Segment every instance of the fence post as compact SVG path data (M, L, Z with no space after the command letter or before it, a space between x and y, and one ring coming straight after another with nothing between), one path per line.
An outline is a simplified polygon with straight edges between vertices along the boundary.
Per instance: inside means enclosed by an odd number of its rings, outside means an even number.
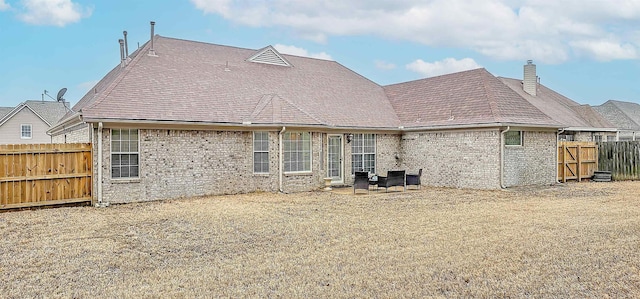
M563 170L563 183L566 183L566 179L567 175L566 172L567 168L566 161L566 145L567 144L563 143L562 150L562 158L563 166L562 164Z
M582 171L581 162L580 155L581 157L581 145L578 144L576 150L576 158L577 164L576 168L577 174L577 178L578 182L581 182L582 175L581 172Z

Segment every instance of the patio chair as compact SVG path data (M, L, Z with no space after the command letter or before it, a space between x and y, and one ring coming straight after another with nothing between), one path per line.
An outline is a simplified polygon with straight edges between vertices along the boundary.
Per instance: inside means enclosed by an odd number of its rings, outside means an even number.
M368 194L369 190L369 181L368 172L355 172L353 188L354 188L354 193L355 195L357 189L366 189Z
M407 174L406 177L406 183L407 187L412 185L417 187L419 190L421 187L421 179L422 169L419 169L418 174Z
M405 172L406 171L403 170L399 171L388 171L386 177L378 176L378 188L385 188L385 192L387 192L389 187L395 187L393 186L403 187L403 191L406 191Z

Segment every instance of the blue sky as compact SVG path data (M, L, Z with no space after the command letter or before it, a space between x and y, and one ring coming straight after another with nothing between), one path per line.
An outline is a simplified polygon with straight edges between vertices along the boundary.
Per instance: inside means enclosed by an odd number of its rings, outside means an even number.
M65 98L73 104L113 67L119 63L119 40L127 29L130 50L149 40L149 21L156 21L155 33L163 36L257 49L270 45L285 53L335 60L349 68L382 85L406 81L474 68L483 67L497 76L522 78L522 66L530 59L536 64L541 83L583 104L598 105L610 99L640 102L640 0L613 1L469 0L320 1L264 0L105 1L89 0L0 0L0 106L14 106L27 99L41 99L44 89L53 97L61 87L69 88Z

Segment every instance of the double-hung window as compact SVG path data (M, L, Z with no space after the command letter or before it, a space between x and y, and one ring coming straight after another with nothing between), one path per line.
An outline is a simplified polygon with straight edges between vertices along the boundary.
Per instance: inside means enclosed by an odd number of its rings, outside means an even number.
M30 124L21 124L21 139L32 139L32 125Z
M522 146L523 144L523 136L522 131L509 131L505 133L505 145L508 146Z
M269 132L254 132L253 145L253 153L254 173L269 173Z
M363 171L371 173L375 173L376 155L376 134L354 134L352 141L352 174L355 174L355 172Z
M113 179L122 178L139 178L139 134L137 129L111 129L111 175Z
M285 132L283 135L284 159L284 172L311 172L311 133L307 132Z

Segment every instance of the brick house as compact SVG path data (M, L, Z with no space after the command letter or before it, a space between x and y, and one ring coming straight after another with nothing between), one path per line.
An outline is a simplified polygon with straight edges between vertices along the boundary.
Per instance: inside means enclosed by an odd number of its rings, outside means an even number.
M98 202L118 203L217 194L269 191L296 192L323 188L325 177L331 177L333 185L351 185L354 171L384 174L389 170L404 169L411 173L424 168L423 181L424 185L487 189L556 182L556 146L558 129L564 127L484 69L480 69L386 86L380 86L336 62L281 54L271 46L254 50L157 36L130 55L123 53L119 64L97 83L50 132L58 142L91 141L94 145L95 196Z

